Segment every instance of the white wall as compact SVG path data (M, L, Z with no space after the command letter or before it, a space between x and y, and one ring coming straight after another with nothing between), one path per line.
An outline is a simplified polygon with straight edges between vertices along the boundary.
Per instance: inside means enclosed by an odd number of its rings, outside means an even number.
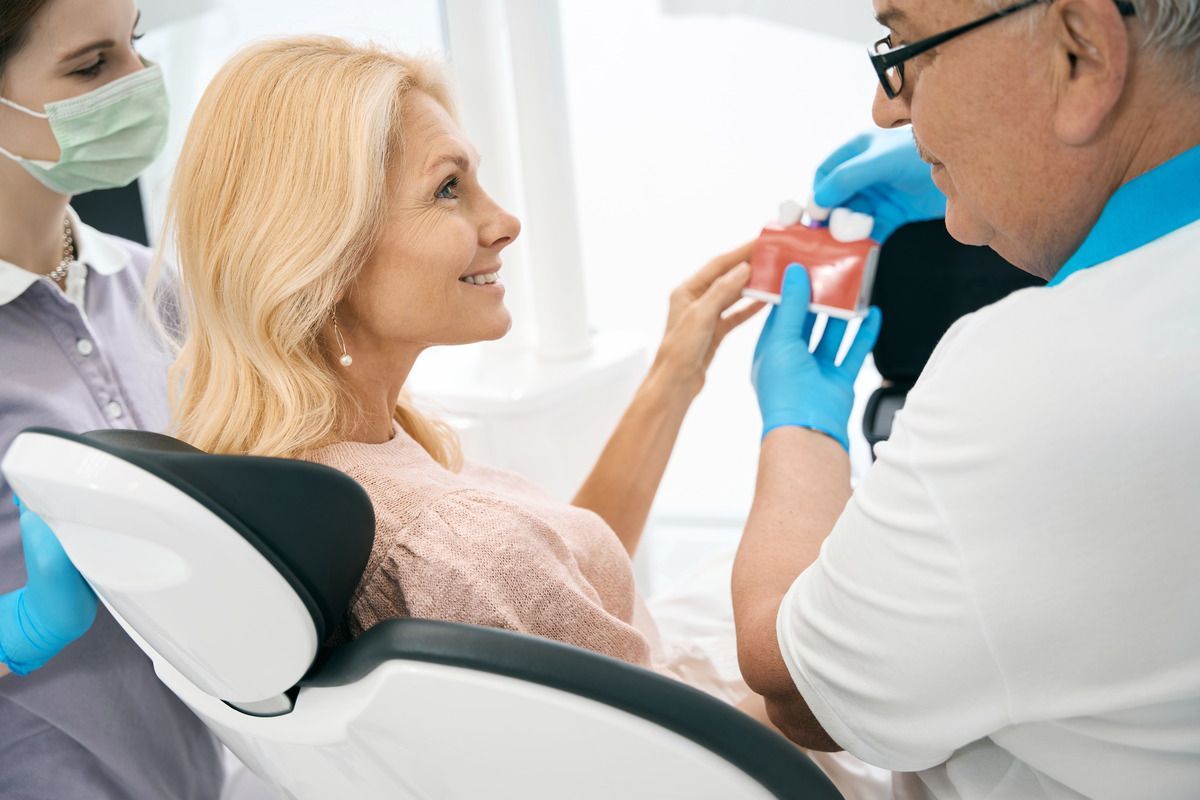
M815 167L836 145L869 126L875 76L865 56L866 44L836 39L747 16L671 16L650 0L609 0L603 3L564 0L563 9L564 41L590 316L597 329L633 331L656 343L661 333L669 290L715 254L753 238L785 197L804 199ZM660 494L655 516L661 521L726 519L734 525L744 516L752 496L761 423L749 381L750 360L761 320L754 320L730 337L711 369L707 387L690 414ZM870 2L843 5L849 15L857 8L869 18Z
M804 199L816 164L835 146L871 124L869 110L875 79L864 54L865 43L804 31L792 10L774 23L771 2L738 0L668 0L669 14L656 0L562 0L562 19L568 95L590 320L598 330L631 332L653 346L661 334L669 290L718 252L753 238L783 198ZM443 27L439 0L206 0L217 7L202 17L153 31L143 43L146 54L164 64L174 107L172 136L165 155L144 181L153 231L157 231L170 175L191 112L209 78L235 49L259 37L304 32L326 32L413 50L443 49ZM655 516L674 524L694 518L737 525L750 505L761 424L747 375L760 320L733 334L712 367L707 388L690 415L661 492ZM861 0L813 15L813 27L840 32L870 29L870 3ZM702 12L746 6L747 15L710 15Z

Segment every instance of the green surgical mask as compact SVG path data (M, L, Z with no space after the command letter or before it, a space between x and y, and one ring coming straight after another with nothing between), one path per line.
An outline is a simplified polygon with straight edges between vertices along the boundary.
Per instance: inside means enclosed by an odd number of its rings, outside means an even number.
M1 97L0 103L35 117L48 120L61 152L58 162L37 161L20 157L0 147L0 153L19 163L32 175L51 190L64 195L75 195L94 190L125 186L135 180L161 152L166 140L169 106L163 77L159 66L145 62L145 68L78 97L45 104L45 114L33 111Z

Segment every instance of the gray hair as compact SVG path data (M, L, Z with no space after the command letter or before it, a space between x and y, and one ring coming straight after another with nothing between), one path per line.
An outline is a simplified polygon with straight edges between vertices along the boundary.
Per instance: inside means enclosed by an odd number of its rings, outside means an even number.
M1200 85L1200 0L1135 0L1134 4L1146 30L1145 44L1167 55L1179 56L1186 61L1186 76L1191 83Z
M1136 8L1138 18L1145 30L1144 46L1180 63L1181 72L1192 85L1200 87L1200 0L1131 0L1131 4ZM1012 5L1012 0L985 0L985 5L994 10Z

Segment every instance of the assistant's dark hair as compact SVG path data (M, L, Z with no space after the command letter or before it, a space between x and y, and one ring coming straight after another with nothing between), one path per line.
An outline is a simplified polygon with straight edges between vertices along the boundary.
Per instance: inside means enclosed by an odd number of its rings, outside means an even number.
M51 0L0 0L0 75L2 75L8 61L23 45L33 20Z

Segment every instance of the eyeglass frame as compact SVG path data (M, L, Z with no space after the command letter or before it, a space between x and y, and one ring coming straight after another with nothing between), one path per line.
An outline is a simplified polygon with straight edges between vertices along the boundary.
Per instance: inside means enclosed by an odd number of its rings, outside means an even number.
M880 39L870 48L868 54L885 94L889 100L896 99L904 90L904 63L959 36L1037 4L1054 2L1052 0L1024 0L1016 4L997 11L989 15L907 45L880 53L880 46L890 46L891 33ZM1128 0L1113 0L1122 16L1136 16L1136 7ZM887 75L888 71L896 68L899 78L899 89L893 89Z

